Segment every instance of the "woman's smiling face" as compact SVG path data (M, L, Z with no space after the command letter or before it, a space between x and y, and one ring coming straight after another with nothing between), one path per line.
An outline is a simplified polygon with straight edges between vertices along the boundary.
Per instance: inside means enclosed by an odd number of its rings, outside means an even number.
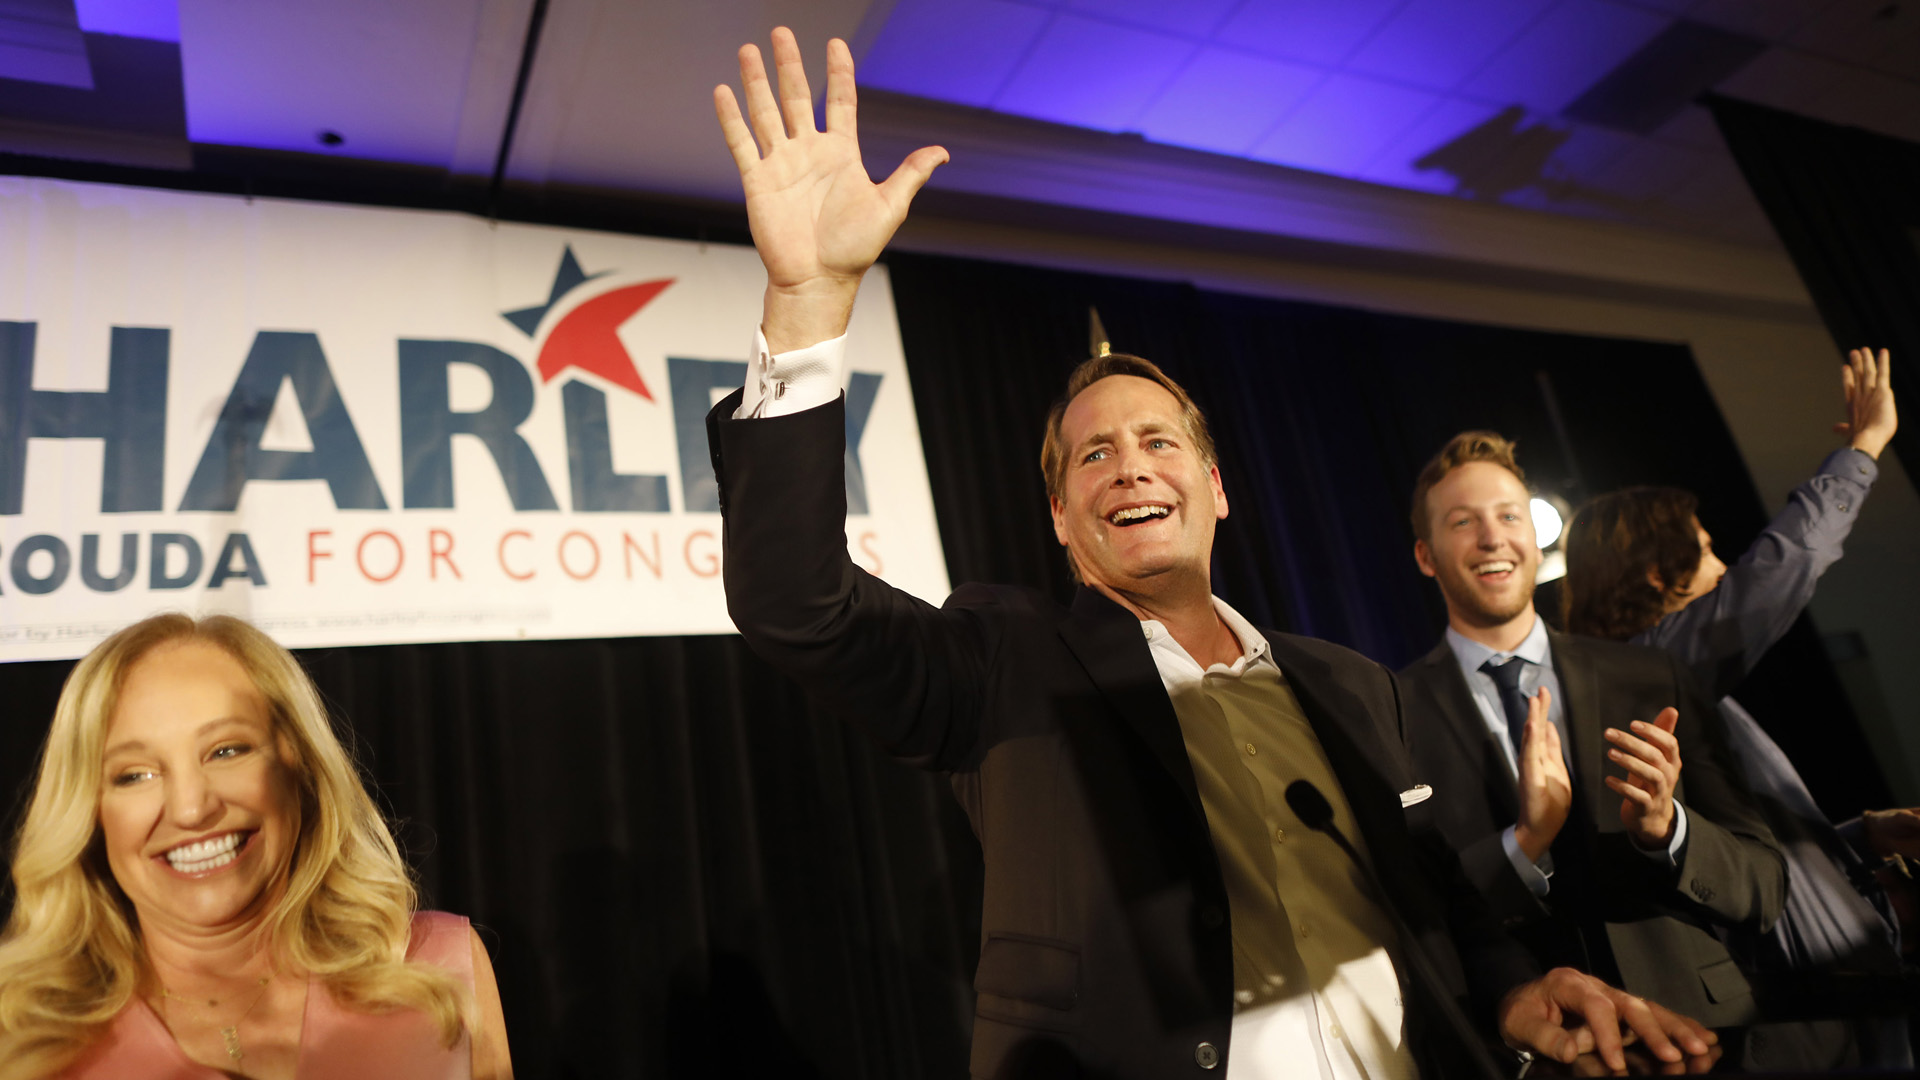
M98 811L109 865L119 885L132 902L144 930L162 926L185 933L213 931L243 923L265 911L287 879L299 830L298 786L282 740L275 735L268 704L240 663L227 651L201 640L156 647L128 670L106 733Z

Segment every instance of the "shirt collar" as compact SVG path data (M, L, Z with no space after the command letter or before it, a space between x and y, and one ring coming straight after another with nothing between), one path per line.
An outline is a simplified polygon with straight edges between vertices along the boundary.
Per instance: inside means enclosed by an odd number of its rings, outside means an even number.
M1450 625L1445 632L1445 640L1463 671L1475 672L1491 658L1503 661L1509 657L1516 656L1542 666L1551 668L1551 657L1545 621L1535 613L1532 629L1523 641L1510 652L1501 652L1461 635Z
M1237 663L1243 670L1269 657L1270 647L1264 636L1249 622L1221 598L1214 595L1211 599L1216 613L1238 640L1243 654ZM1161 622L1147 618L1141 621L1143 633L1155 646L1164 647L1186 658L1188 662L1198 666L1173 637Z

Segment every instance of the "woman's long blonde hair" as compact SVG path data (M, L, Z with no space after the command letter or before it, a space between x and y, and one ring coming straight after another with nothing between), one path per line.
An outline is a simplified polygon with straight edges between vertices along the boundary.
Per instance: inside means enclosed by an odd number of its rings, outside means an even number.
M158 647L193 641L214 645L237 659L267 701L275 733L288 749L299 787L300 829L287 887L268 917L267 932L276 968L318 978L344 1007L369 1012L415 1007L429 1015L450 1047L470 1020L472 1004L456 980L442 969L405 960L417 894L391 833L334 732L316 689L293 656L252 625L233 617L165 614L126 627L81 659L65 683L43 752L31 802L13 845L11 872L16 894L12 915L0 937L0 1078L49 1076L79 1058L150 977L133 908L108 868L98 825L104 740L128 670Z

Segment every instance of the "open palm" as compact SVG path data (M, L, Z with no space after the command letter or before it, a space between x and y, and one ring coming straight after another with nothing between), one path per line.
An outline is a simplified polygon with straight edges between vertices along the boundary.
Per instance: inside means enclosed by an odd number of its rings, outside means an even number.
M715 107L725 139L739 169L754 241L768 274L770 306L780 293L822 309L843 301L848 310L860 279L904 220L910 200L947 154L938 147L925 147L910 155L886 181L875 185L868 176L858 149L853 61L846 43L836 38L829 43L825 132L815 128L811 95L797 42L784 26L773 31L772 42L778 82L777 100L757 47L745 44L738 53L747 111L744 119L730 87L723 85L714 90Z

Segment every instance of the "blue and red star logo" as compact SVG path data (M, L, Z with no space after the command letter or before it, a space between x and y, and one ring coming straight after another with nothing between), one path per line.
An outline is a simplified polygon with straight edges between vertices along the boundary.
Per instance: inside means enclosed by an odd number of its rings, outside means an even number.
M631 391L650 401L654 400L617 333L621 326L675 281L670 277L614 289L580 303L549 331L535 365L544 384L569 367L578 368ZM569 245L564 252L546 304L505 312L502 316L530 338L535 338L543 319L564 297L586 283L607 273L585 274Z

